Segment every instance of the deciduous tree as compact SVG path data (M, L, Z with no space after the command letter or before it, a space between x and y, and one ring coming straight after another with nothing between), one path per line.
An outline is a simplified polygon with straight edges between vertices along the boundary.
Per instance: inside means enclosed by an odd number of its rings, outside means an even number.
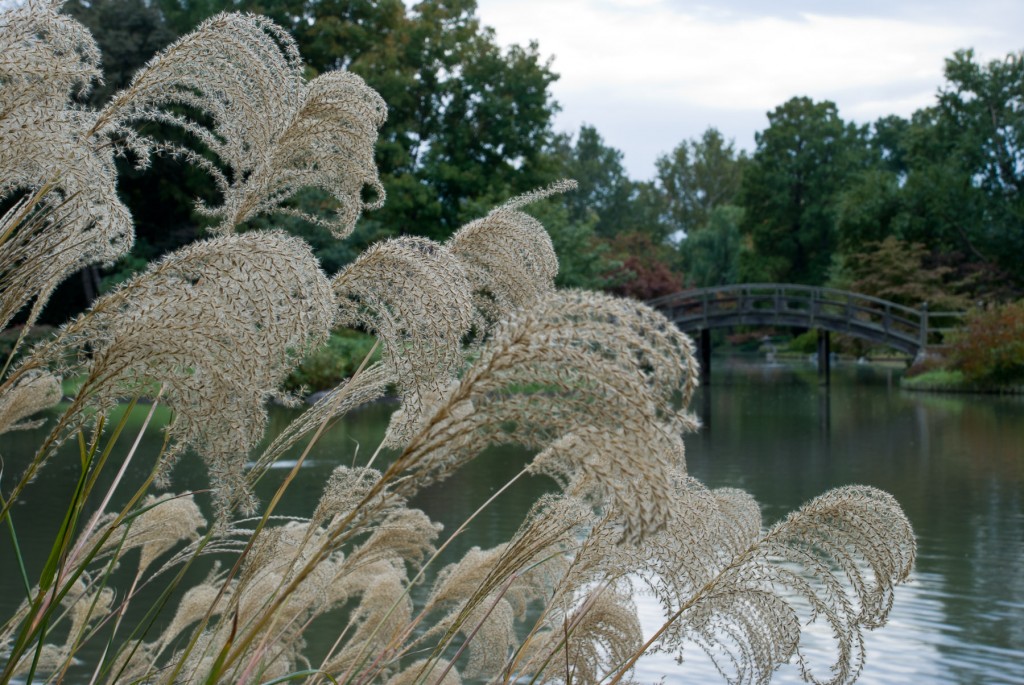
M865 155L864 130L842 121L834 102L815 102L805 96L791 99L768 114L769 127L756 135L757 146L752 163L743 176L742 203L746 210L743 231L750 236L756 253L752 265L760 278L810 284L823 284L836 245L835 207L838 194L852 174L863 162Z
M683 140L670 154L659 157L656 163L658 185L664 196L666 218L673 232L681 231L688 234L706 225L716 207L735 203L740 190L743 170L748 160L745 151L736 151L732 140L727 141L718 130L712 127L707 129L699 139Z

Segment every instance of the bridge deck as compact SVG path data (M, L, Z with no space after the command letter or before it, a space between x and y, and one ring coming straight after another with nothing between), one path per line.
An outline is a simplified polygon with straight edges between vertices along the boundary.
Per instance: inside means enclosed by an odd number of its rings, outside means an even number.
M940 342L942 338L963 315L958 312L930 312L925 304L917 309L882 299L848 291L802 285L769 283L765 284L745 284L690 290L652 300L647 303L660 310L682 330L690 332L734 326L773 326L796 327L833 331L865 339L915 355L927 345Z

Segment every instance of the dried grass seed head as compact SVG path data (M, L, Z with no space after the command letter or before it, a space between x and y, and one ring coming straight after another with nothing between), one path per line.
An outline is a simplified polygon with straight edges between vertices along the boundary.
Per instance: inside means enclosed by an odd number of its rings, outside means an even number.
M90 310L61 329L55 340L40 347L35 355L54 362L69 349L79 354L78 364L90 374L81 391L99 412L108 409L122 397L142 392L155 393L164 386L163 400L175 410L175 418L168 428L179 451L188 445L197 449L208 464L222 515L232 497L240 497L246 505L249 489L242 474L249 450L261 439L266 420L265 400L279 395L278 388L305 351L325 341L335 317L329 283L305 242L280 232L257 232L219 238L193 244L163 258L146 271L95 302Z
M609 430L602 426L585 426L561 437L535 457L530 466L531 471L550 475L560 482L567 492L588 498L602 511L612 516L621 526L623 535L634 541L651 534L671 523L673 510L669 499L674 495L670 475L677 471L686 471L682 437L670 427L655 425L650 431ZM638 477L639 473L651 473L653 478Z
M60 13L63 0L39 0L27 2L6 10L0 16L0 83L3 87L1 96L5 104L49 103L53 107L61 107L73 97L85 95L102 76L100 69L100 51L89 30L68 15ZM3 111L5 115L9 110L5 107Z
M336 590L341 597L359 597L359 601L350 619L355 628L337 655L330 659L323 669L327 672L340 675L361 664L368 653L373 655L385 653L397 636L402 635L412 619L413 606L407 590L409 580L403 564L396 564L389 561L379 561L343 574ZM370 669L374 668L372 657L365 662Z
M445 246L423 238L405 237L374 244L334 278L332 284L339 311L339 324L364 327L377 335L384 347L383 362L397 380L402 406L389 427L387 445L404 444L415 431L423 418L425 406L431 398L441 396L463 364L461 342L473 322L469 286L461 263Z
M598 586L590 593L584 596L575 610L566 619L571 631L567 644L563 647L567 652L566 659L570 665L573 680L583 683L596 683L635 653L643 644L643 635L636 607L628 589Z
M696 425L688 413L671 402L670 396L684 388L695 368L684 354L650 354L651 337L629 325L616 325L632 310L645 308L638 302L585 292L561 291L549 293L529 309L519 312L497 328L477 359L402 455L401 463L415 475L402 486L411 488L442 477L490 444L515 443L542 450L565 435L601 429L611 435L651 436L662 431L676 431ZM664 465L682 457L665 451L641 451L641 458L634 462L637 480L644 478L655 482L668 480Z
M16 430L32 429L41 425L41 421L25 421L28 417L51 407L58 403L62 397L62 390L60 379L49 373L33 371L26 374L11 388L0 396L0 434Z
M563 180L546 188L512 198L483 217L461 227L446 243L453 253L465 264L466 272L474 292L474 304L490 326L517 308L526 307L541 296L553 290L558 268L557 256L548 233L537 219L521 211L522 207L555 194L576 189L575 181Z
M312 186L329 192L340 206L333 217L325 219L298 214L330 228L338 239L349 235L362 209L379 207L384 198L373 155L378 130L386 116L386 103L358 76L345 72L330 72L305 83L296 43L286 31L261 16L227 13L214 16L155 56L99 115L105 132L125 134L144 158L157 149L181 155L209 172L223 196L223 204L199 209L219 221L216 232L230 233L238 224L260 213L297 212L281 207L303 187ZM132 127L147 120L177 125L195 138L197 149L182 148L139 136ZM198 151L205 149L215 154L220 166L210 162ZM183 105L198 116L177 115L176 108ZM375 199L367 203L362 196L368 186ZM204 118L213 122L209 128L199 122Z
M197 537L200 530L206 527L207 521L200 511L191 494L187 495L157 497L148 494L140 506L141 513L134 517L122 543L114 535L110 541L114 544L121 544L123 550L140 548L139 574L143 574L158 557L174 548L180 541L189 541Z
M0 255L0 329L31 297L45 301L60 281L91 262L109 264L128 251L134 239L131 217L117 196L113 151L105 139L92 133L96 113L75 105L72 98L85 94L99 78L99 49L86 28L69 17L59 13L61 2L31 2L0 14L0 158L0 200L21 194L22 201L15 203L0 220L0 229L5 238ZM30 314L30 324L39 313L40 301Z
M915 547L910 524L892 496L870 487L854 486L839 488L819 496L765 532L761 529L759 507L747 493L730 489L710 491L691 479L677 479L678 494L673 501L680 503L674 523L633 550L635 569L641 569L668 615L687 607L663 635L659 650L681 650L686 643L698 645L708 653L725 675L736 682L767 682L778 665L796 655L805 678L816 683L819 671L828 673L825 683L852 683L863 668L863 631L883 624L888 616L894 586L905 581L913 564ZM804 652L800 641L809 623L823 624L833 639L832 661L823 669L815 667L816 656ZM630 568L628 549L619 558L619 571Z
M446 659L438 658L433 660L427 659L421 659L414 662L386 681L385 685L418 685L423 682L424 673L428 676L426 681L434 685L462 685L463 681L457 669L450 668L450 663ZM441 673L446 673L442 679L436 680Z

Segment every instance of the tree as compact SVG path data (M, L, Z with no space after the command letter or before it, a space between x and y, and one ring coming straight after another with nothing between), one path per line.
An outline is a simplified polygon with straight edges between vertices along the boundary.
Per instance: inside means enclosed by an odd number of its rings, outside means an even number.
M1013 252L1013 244L988 231L988 216L1005 209L1007 199L989 197L980 187L980 174L971 171L970 154L958 152L962 131L945 117L939 107L929 107L916 111L910 120L888 117L876 123L868 142L871 153L870 166L853 177L838 197L836 223L839 252L843 260L872 252L887 238L927 247L927 263L951 270L946 282L956 281L959 287L985 299L1013 298L1019 290L1020 276L1012 271L1017 262L999 258L1004 250Z
M568 219L575 222L593 221L595 234L606 238L612 237L630 223L631 205L634 186L626 174L622 165L622 152L606 145L598 131L592 126L583 124L574 141L563 135L555 142L552 153L559 159L561 175L577 180L579 187L575 192L564 195L564 201L568 210Z
M656 160L657 178L660 190L664 195L666 217L673 233L680 232L688 234L706 225L716 207L735 203L740 190L743 170L748 160L745 151L735 152L733 140L727 141L716 128L708 128L700 138L681 142L669 155L663 155Z
M1020 256L1024 251L1024 52L1008 54L1005 58L982 65L975 61L973 50L962 50L946 61L945 72L947 83L939 92L935 122L949 142L948 152L956 161L954 167L968 183L976 213L971 223L958 227L968 249L979 257L1008 269L1020 280L1024 280Z
M1024 68L1020 54L1010 54L1003 60L978 65L971 50L962 50L946 61L946 80L935 105L918 110L909 120L889 116L876 122L868 142L872 155L869 169L852 179L837 204L837 228L840 247L847 254L866 251L868 244L890 237L925 245L935 258L956 271L959 281L970 277L976 296L1015 297L1024 283L1024 268L1017 256L1024 248L1024 114Z
M909 243L890 236L878 242L868 243L863 251L845 255L831 284L836 286L917 308L926 303L933 309L950 311L963 310L970 303L960 292L964 285L955 281L955 275L950 267L935 264L933 257L925 246L919 243Z
M655 243L649 234L641 232L619 234L611 243L611 254L621 262L621 266L609 274L611 284L607 289L613 293L641 300L647 300L681 291L684 286L683 277L672 269L673 251L669 245Z
M714 208L711 212L707 224L688 234L679 244L680 263L688 281L699 287L709 287L739 283L740 269L740 257L743 251L740 227L744 213L742 208L732 205L723 205Z
M865 131L842 121L834 103L826 101L816 103L806 97L795 97L768 114L769 127L756 135L757 148L742 180L742 204L746 211L743 228L753 241L754 255L747 268L748 273L761 279L818 285L824 282L836 243L835 226L835 207L838 194L854 171L862 166L866 155Z
M838 249L844 253L855 252L864 248L867 244L881 241L890 236L907 236L910 218L907 213L905 193L901 190L899 175L884 168L873 168L864 171L851 179L848 187L838 195L836 207L836 236Z

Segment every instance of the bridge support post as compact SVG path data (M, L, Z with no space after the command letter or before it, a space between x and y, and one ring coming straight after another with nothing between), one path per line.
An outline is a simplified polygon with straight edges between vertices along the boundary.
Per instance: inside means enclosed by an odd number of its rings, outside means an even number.
M711 366L711 342L710 329L704 328L700 330L699 350L700 376L700 384L705 387L710 386Z
M830 331L823 329L818 329L817 346L817 356L818 364L819 382L827 386L830 385Z

